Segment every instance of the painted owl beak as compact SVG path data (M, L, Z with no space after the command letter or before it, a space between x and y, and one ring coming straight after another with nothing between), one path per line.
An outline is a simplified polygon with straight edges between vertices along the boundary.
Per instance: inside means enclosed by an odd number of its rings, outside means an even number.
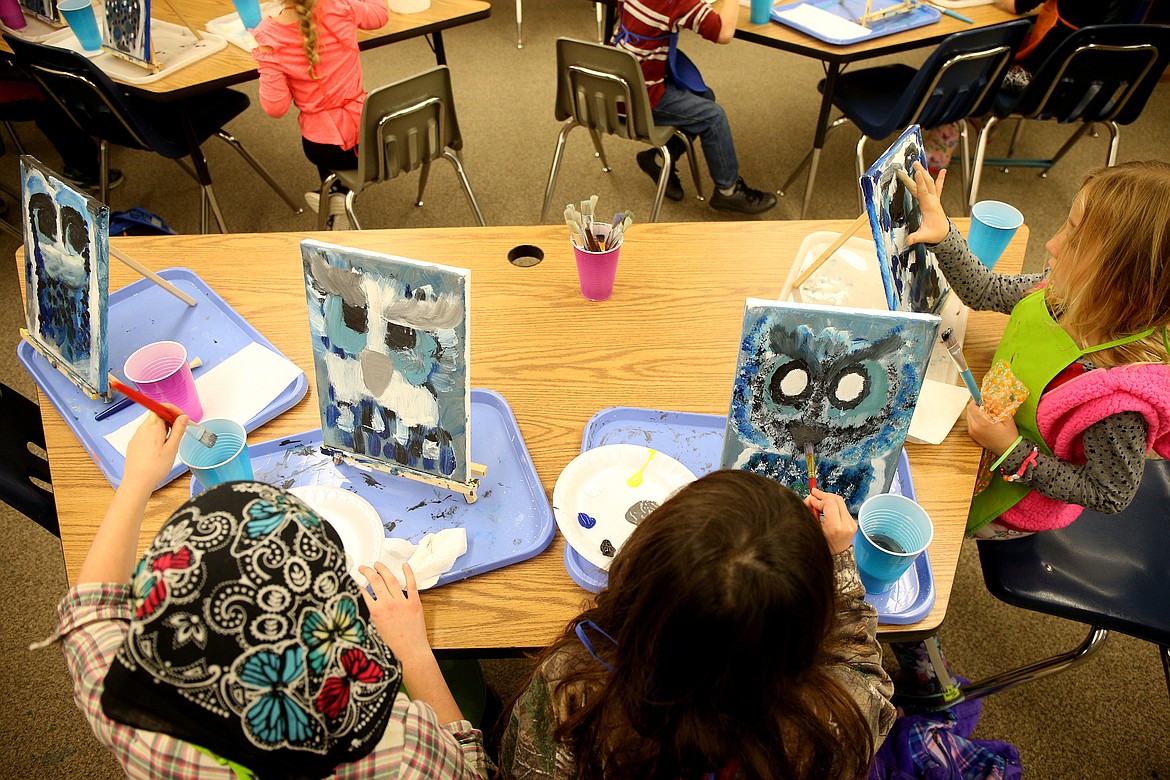
M788 426L790 435L795 443L798 451L802 451L806 444L818 445L825 438L828 433L828 429L822 426L817 426L802 424L794 424Z

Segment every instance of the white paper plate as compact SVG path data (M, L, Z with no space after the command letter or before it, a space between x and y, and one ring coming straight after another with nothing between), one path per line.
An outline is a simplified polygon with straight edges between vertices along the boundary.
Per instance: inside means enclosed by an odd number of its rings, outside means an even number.
M680 488L697 478L690 470L671 457L646 447L629 444L615 444L590 449L571 461L558 478L553 492L553 510L558 527L572 548L593 565L605 569L640 520ZM639 485L628 484L640 470L642 479Z
M372 566L378 558L385 533L381 519L374 507L365 499L349 491L338 487L310 485L290 488L289 492L298 497L333 527L341 538L346 555L347 569L360 582L365 582L356 568L360 565Z

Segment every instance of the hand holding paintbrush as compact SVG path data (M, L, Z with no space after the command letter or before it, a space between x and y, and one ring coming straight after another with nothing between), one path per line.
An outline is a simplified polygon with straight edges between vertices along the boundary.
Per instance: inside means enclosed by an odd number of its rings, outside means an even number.
M136 389L121 382L111 374L109 380L110 386L157 415L169 425L173 425L179 415L170 408L146 396ZM196 432L199 443L208 448L214 447L218 438L216 434L192 422L188 422L188 428Z

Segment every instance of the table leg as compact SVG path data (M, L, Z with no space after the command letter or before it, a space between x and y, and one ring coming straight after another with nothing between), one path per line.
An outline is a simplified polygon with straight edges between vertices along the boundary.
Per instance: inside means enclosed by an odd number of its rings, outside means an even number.
M437 65L446 65L447 63L444 44L442 38L442 31L436 31L431 34L432 46L436 59Z
M800 218L805 219L815 183L820 154L824 146L828 128L828 120L832 104L832 99L835 89L835 84L840 71L839 63L829 62L826 74L821 105L818 117L805 192L801 208Z

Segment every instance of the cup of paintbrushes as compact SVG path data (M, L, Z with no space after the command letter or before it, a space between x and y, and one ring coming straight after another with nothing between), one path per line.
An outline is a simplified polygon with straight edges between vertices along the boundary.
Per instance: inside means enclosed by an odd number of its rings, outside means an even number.
M620 251L623 241L622 235L617 235L612 243L609 239L613 230L611 225L591 223L583 231L571 233L570 237L575 257L578 272L581 294L589 301L605 301L612 295Z

